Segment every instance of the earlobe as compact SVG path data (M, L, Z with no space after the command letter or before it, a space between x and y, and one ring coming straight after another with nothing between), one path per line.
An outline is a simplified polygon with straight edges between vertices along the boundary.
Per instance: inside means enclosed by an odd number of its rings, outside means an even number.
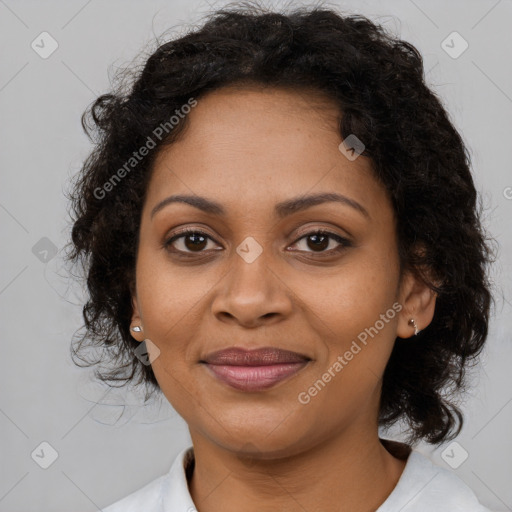
M133 338L140 342L144 340L144 331L142 321L140 314L137 300L135 294L132 294L132 312L133 310L131 321L130 330Z
M437 294L422 280L409 272L404 278L403 287L402 285L399 300L403 307L398 316L397 336L401 338L409 338L417 334L426 328L432 321L434 314Z

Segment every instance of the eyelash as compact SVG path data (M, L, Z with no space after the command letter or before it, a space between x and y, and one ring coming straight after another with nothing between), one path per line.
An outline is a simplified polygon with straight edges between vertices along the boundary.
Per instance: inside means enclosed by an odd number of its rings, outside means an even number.
M314 230L304 234L294 242L294 244L305 238L314 235L320 235L327 236L340 244L337 248L326 251L316 253L313 251L305 251L311 254L316 254L320 256L325 255L333 255L341 252L353 244L347 239L337 234L321 229L317 230ZM201 254L202 250L197 253L177 250L171 251L169 248L174 241L192 234L203 236L217 243L217 242L206 233L200 230L191 228L186 228L165 241L163 247L166 251L178 253L181 257L189 257L197 254ZM304 251L295 251L299 253Z

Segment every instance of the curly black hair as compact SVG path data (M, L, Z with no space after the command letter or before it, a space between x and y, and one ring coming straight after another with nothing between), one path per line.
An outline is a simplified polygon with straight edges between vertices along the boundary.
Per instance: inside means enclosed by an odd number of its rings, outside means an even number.
M179 116L182 106L198 100L208 92L233 84L288 88L301 92L311 89L328 96L340 107L339 131L343 139L354 133L363 143L375 175L389 193L396 216L400 269L412 271L438 295L432 323L409 342L397 338L383 377L378 425L388 427L403 419L409 424L407 443L423 440L435 445L454 438L462 428L463 416L454 399L466 386L468 366L478 358L487 337L492 294L486 270L493 254L481 221L482 205L473 183L468 150L437 95L426 85L421 54L414 46L387 32L382 26L359 14L344 15L322 6L301 7L288 12L274 12L257 5L244 3L210 13L202 26L158 46L137 72L132 68L111 92L98 97L82 115L82 127L95 147L85 161L70 192L73 222L68 260L80 264L90 294L83 310L85 332L71 349L72 355L88 366L109 363L95 375L110 385L137 381L153 391L160 389L150 365L144 365L133 352L139 344L130 334L135 268L142 206L156 156L163 146L174 142L187 124L187 116ZM157 147L126 170L126 163L150 138ZM155 128L166 124L175 112L177 124L163 136L155 137ZM92 359L91 348L99 348L101 353Z

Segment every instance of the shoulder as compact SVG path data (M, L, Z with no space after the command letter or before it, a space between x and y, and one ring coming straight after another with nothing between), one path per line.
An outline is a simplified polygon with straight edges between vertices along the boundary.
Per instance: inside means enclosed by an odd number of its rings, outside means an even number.
M408 457L406 466L395 488L388 498L376 512L394 512L398 510L405 512L430 512L434 510L438 512L493 512L481 504L469 486L454 473L433 463L429 458L414 449Z

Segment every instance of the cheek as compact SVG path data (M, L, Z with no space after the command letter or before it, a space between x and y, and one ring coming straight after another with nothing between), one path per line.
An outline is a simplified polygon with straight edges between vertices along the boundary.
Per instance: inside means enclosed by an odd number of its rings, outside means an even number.
M326 327L331 329L334 333L343 333L347 335L355 335L363 329L372 325L392 306L396 298L396 291L398 284L399 273L396 259L384 257L369 251L358 251L351 255L336 271L327 276L322 277L305 275L299 280L294 281L300 285L296 290L311 310L322 320Z
M211 411L209 406L204 399L204 391L197 389L191 382L189 370L184 368L176 354L164 351L152 364L153 372L163 394L179 415L194 423L200 422L201 408L214 415L216 411Z
M150 333L155 339L165 343L173 339L177 332L184 330L186 326L199 319L195 317L199 314L197 306L214 285L218 278L203 268L195 267L193 271L179 267L168 260L163 249L161 254L149 249L141 249L137 264L137 292L141 305L143 321L147 324Z
M385 257L380 254L368 252L367 254L360 254L344 267L340 271L330 282L328 290L322 290L321 308L316 309L323 320L325 328L323 334L326 341L328 357L331 362L339 356L346 357L348 364L345 372L347 379L351 375L358 379L358 369L365 367L377 376L381 374L389 357L396 335L397 311L400 307L396 302L395 291L398 285L399 271L397 260L393 256Z
M399 274L398 255L384 243L379 244L375 243L367 251L362 251L355 257L352 265L348 266L343 278L345 287L340 292L342 296L343 306L364 321L373 323L388 308L392 305L395 299L396 291L398 284Z

